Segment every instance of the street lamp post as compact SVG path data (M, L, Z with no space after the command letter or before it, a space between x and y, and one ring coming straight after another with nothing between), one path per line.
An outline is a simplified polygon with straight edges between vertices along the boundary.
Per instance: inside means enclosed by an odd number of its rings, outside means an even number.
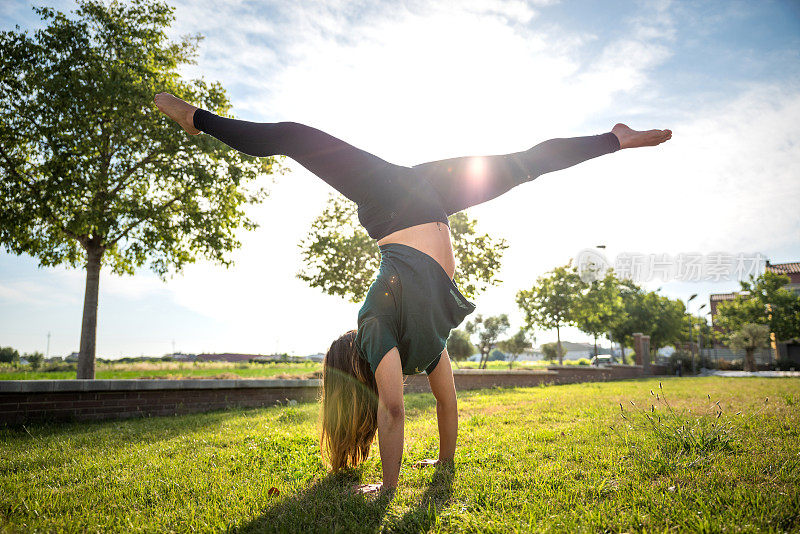
M698 342L697 347L698 345L698 359L702 356L701 341L701 337L702 323L704 320L700 311L707 306L704 304L699 307L698 311L699 317L702 321L698 323L698 332L697 336ZM693 356L693 374L696 374L696 364Z

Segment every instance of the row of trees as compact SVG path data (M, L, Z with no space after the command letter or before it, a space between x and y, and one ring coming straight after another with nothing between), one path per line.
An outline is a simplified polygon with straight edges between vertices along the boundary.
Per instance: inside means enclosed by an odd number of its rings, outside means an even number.
M620 344L624 355L625 347L633 345L633 334L639 332L650 336L652 353L665 346L681 344L699 338L707 345L714 341L726 343L732 348L745 351L745 369L755 369L754 353L757 348L768 346L770 332L777 341L800 338L800 297L784 287L789 281L788 277L769 272L742 282L742 291L733 300L723 303L718 309L718 329L712 329L704 318L698 318L687 312L685 304L680 299L671 299L654 291L646 291L630 280L618 280L610 270L601 278L586 282L581 279L576 268L571 263L554 269L539 278L532 288L517 292L517 304L524 313L525 325L513 337L501 339L510 327L507 315L484 317L480 315L466 324L466 330L455 330L448 341L448 350L454 359L466 358L477 349L481 355L481 367L485 367L490 352L496 347L512 355L512 359L532 345L529 332L541 329L556 329L557 343L543 347L549 357L563 363L564 350L561 345L560 330L567 326L573 326L594 337L597 357L597 339L603 335Z

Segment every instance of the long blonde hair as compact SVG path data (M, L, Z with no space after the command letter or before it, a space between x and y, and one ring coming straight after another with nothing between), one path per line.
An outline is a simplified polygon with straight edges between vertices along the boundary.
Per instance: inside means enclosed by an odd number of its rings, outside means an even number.
M374 375L369 365L359 354L355 343L356 331L352 329L333 342L326 355L323 364L322 418L321 447L323 458L327 459L333 471L354 467L366 460L369 454L371 445L377 430L377 413L378 403L377 386Z

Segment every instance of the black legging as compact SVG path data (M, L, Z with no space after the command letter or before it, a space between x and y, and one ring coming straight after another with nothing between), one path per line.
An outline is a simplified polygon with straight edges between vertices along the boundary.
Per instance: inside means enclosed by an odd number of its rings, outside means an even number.
M524 151L510 154L479 157L463 157L425 163L410 168L392 164L314 128L293 122L257 123L220 117L199 108L192 119L196 128L213 136L229 146L246 154L260 157L282 155L290 157L360 206L396 197L396 190L389 194L382 194L381 188L398 187L397 182L409 184L402 193L406 195L421 188L420 176L435 190L438 204L449 215L495 198L516 186L546 173L568 168L583 161L616 151L620 148L618 138L612 133L582 137L551 139ZM378 240L388 229L382 228L369 233ZM401 220L390 228L395 230L405 222ZM402 208L407 210L416 208L412 205ZM440 220L435 217L429 215L428 220Z

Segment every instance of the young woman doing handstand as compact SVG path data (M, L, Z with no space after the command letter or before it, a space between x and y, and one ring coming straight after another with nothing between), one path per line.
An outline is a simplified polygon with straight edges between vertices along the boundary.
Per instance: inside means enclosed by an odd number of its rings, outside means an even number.
M365 492L397 487L404 443L403 375L426 372L436 403L440 443L438 460L423 460L423 466L454 460L458 423L456 394L450 360L445 345L450 331L475 309L453 282L455 263L447 216L487 201L537 177L621 149L658 145L671 138L671 130L636 131L618 123L610 132L591 136L548 140L522 152L503 155L455 158L407 167L395 165L311 127L292 122L258 123L224 118L195 107L165 92L155 96L156 105L191 135L206 132L231 147L252 156L289 156L358 205L358 219L378 245L382 256L379 271L358 314L357 327L333 342L324 359L323 375L322 448L334 471L357 465L366 459L377 430L384 483L358 487Z

